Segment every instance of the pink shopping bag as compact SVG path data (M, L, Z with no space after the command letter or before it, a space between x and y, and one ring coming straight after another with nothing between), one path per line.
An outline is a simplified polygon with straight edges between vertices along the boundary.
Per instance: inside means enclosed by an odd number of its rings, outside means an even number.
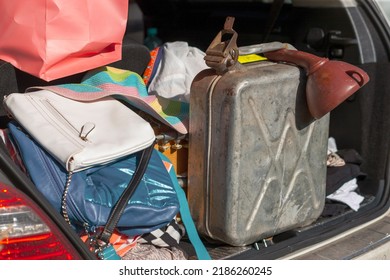
M0 59L10 63L19 69L47 81L53 80L99 67L121 59L122 41L126 26L128 11L128 0L24 0L13 1L5 0L0 0Z

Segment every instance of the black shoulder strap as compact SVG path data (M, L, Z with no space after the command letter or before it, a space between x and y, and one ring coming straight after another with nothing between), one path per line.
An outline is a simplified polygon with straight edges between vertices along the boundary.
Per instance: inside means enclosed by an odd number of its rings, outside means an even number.
M280 13L284 3L284 0L274 0L272 4L266 27L263 37L262 43L263 41L263 43L267 42L277 19Z
M109 241L114 230L127 204L140 182L141 181L146 170L154 148L154 143L151 146L143 150L141 156L139 163L132 178L128 184L128 185L118 200L113 209L103 230L96 239L102 241L106 244L109 244Z

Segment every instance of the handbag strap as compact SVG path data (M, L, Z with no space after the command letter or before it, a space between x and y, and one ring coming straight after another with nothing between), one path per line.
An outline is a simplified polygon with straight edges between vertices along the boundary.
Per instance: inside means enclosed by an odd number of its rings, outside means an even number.
M71 224L67 209L67 205L66 200L67 202L67 197L73 173L73 171L69 171L67 175L66 183L62 194L61 203L61 213L66 222L70 225L72 225Z
M145 172L153 151L154 145L151 146L143 150L141 156L140 161L133 176L125 190L120 197L114 207L102 232L97 236L96 241L101 241L104 245L108 245L113 232L127 204L143 176ZM188 236L195 250L199 260L212 260L199 236L194 223L192 219L185 193L176 181L174 186L178 196L180 207L180 214ZM66 210L66 198L67 190L65 190L63 196L63 215L66 219L69 224L70 222ZM67 185L69 187L72 174L69 174Z
M134 174L131 179L123 193L121 195L114 207L102 232L97 236L97 240L102 242L107 245L118 222L127 204L143 177L146 170L154 148L154 144L142 151L141 157Z
M96 239L103 242L105 244L109 244L109 241L116 226L127 204L143 177L146 170L154 148L154 144L153 144L142 151L139 163L131 179L123 193L121 195L114 207L102 232L98 236ZM62 196L61 207L61 211L62 215L67 223L71 224L69 216L67 210L67 203L66 203L68 191L69 189L73 172L69 172L65 187Z
M165 98L157 95L153 95L148 93L141 77L137 74L127 70L118 69L107 66L90 71L80 84L68 84L45 86L39 86L29 87L25 92L30 92L40 90L48 90L67 98L79 101L93 101L108 97L112 97L123 101L152 116L166 125L174 129L181 134L188 134L188 119L189 105L188 103Z
M273 28L274 28L276 21L279 16L284 4L284 0L274 0L272 4L268 19L265 30L264 32L262 41L263 43L267 42L271 33Z

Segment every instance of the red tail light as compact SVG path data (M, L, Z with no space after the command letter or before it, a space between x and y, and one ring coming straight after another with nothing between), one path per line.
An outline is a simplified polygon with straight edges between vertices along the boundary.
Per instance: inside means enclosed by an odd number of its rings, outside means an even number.
M79 255L76 251L50 219L34 202L21 192L14 188L12 188L0 183L0 260L10 260L21 259L25 260L32 259L62 259L80 259Z

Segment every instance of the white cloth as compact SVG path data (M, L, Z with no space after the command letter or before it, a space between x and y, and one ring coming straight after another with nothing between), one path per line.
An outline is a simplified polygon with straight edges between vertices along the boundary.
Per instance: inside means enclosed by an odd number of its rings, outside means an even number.
M335 139L333 137L329 137L328 140L328 155L332 153L336 153L338 149L337 150L337 145Z
M358 179L354 178L341 186L338 190L331 194L327 196L328 199L344 203L345 204L355 211L356 211L360 208L360 204L365 198L354 191L358 188L357 180ZM328 142L328 156L333 153L337 153L338 150L336 142L333 137L329 137Z
M189 47L187 42L176 41L178 42L165 43L163 46L163 56L159 65L157 71L148 88L149 94L161 96L166 98L189 103L190 90L191 84L195 76L202 70L208 68L204 60L205 53L194 47Z
M364 199L364 197L356 193L355 191L358 187L356 179L352 179L341 186L338 190L331 194L327 196L327 198L336 201L344 203L349 206L349 207L355 211L356 211L360 208L360 204Z

